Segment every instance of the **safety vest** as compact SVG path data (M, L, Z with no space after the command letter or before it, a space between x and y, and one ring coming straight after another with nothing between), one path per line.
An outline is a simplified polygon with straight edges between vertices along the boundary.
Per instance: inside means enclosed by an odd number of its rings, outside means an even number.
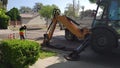
M20 30L19 34L22 35L24 35L24 30Z

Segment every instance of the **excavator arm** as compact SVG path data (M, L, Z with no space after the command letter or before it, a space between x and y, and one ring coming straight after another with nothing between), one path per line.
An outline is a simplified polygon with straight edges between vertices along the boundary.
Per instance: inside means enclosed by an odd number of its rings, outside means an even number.
M57 21L58 21L64 25L71 33L80 39L84 39L85 35L89 33L89 29L85 28L81 28L83 29L78 28L78 26L77 25L73 23L74 22L70 20L65 16L57 16Z
M60 15L60 10L58 9L54 9L53 14L54 12L54 16L51 23L48 28L46 33L44 35L44 39L42 44L45 45L49 45L49 43L53 35L54 31L56 27L56 25L58 22L62 24L74 35L78 38L80 39L84 39L86 35L88 35L90 33L89 29L85 28L79 29L78 26L73 23L74 22L69 19L64 15Z

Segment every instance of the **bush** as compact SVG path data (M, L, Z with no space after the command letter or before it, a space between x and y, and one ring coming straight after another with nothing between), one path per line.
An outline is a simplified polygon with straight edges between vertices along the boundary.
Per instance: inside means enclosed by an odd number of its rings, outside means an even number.
M0 9L0 29L7 29L9 18L10 17L6 15L4 10L2 9Z
M40 48L39 44L33 41L25 40L19 40L13 39L15 40L5 40L1 41L0 48L2 54L2 58L4 63L10 64L11 67L9 68L28 68L28 66L34 64L35 62L39 57L39 50Z

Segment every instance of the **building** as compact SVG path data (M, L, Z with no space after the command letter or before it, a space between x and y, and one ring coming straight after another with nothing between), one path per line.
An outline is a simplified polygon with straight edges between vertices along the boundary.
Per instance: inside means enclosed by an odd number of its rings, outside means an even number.
M20 14L21 18L21 24L24 25L30 26L34 26L38 27L45 24L46 23L45 19L41 17L38 13L23 13L25 14Z
M0 0L0 8L7 8L8 0Z

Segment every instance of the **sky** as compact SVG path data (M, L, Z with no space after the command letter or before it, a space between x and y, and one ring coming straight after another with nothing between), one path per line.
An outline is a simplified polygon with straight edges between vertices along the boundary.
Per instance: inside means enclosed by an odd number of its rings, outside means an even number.
M44 5L50 5L54 4L58 6L62 12L64 12L66 5L71 3L72 5L73 0L8 0L7 10L9 11L11 8L15 7L19 9L21 6L26 6L32 8L34 8L32 7L36 4L34 3L42 3ZM87 0L78 0L81 1L80 2L80 6L85 6L85 10L88 9L95 9L96 7L96 5L94 4L89 3L89 1ZM77 2L79 1L77 0L75 0L77 4Z

